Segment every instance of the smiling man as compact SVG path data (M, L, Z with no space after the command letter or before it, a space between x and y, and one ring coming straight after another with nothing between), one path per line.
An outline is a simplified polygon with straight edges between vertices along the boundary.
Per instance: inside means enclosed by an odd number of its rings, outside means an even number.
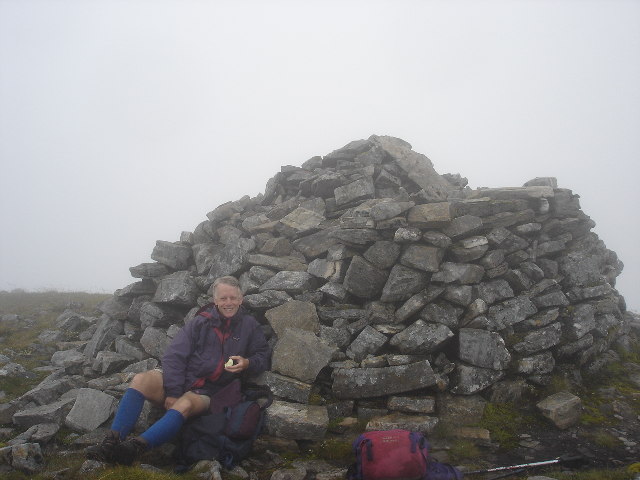
M256 375L269 368L270 350L259 324L242 306L243 296L237 279L228 276L219 278L211 286L213 302L200 309L194 319L188 322L175 336L162 358L162 370L157 369L137 374L121 400L109 433L102 443L88 448L86 452L88 458L114 463L129 465L146 449L158 446L170 440L176 435L187 418L203 414L209 410L212 396L242 373ZM142 409L145 399L167 410L165 415L139 436L127 438L133 429Z

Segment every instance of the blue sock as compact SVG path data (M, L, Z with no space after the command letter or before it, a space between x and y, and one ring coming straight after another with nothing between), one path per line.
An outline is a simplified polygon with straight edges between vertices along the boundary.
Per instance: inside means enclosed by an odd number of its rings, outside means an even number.
M139 436L147 442L149 448L158 446L172 439L179 431L185 421L185 419L179 411L173 409L169 409L164 415L147 430Z
M144 405L145 398L143 394L137 390L132 388L128 388L122 398L111 427L111 430L118 432L121 440L125 438L132 431Z

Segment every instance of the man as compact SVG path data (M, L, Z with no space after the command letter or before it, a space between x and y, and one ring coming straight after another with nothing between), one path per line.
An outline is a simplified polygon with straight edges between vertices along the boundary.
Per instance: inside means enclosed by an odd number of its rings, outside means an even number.
M254 376L269 368L270 350L258 322L241 306L243 298L239 283L234 277L227 276L216 279L211 288L213 303L207 305L177 333L162 358L162 371L156 369L136 374L121 400L109 433L101 444L87 448L86 455L91 459L129 465L146 449L158 446L172 439L178 432L186 419L205 413L209 410L212 395L243 373ZM128 438L141 412L145 399L167 411L159 420L139 436Z

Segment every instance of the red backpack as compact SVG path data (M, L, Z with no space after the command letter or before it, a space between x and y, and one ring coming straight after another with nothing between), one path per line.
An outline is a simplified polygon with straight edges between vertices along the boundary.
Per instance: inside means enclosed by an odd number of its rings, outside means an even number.
M357 460L350 468L348 474L349 480L462 480L462 474L456 469L450 465L434 461L428 458L429 445L422 433L398 429L385 431L372 431L359 435L353 443L353 450Z

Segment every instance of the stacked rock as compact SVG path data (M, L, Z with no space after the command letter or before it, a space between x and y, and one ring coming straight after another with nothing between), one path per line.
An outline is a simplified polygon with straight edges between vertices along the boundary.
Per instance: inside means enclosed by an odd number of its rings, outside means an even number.
M92 363L85 373L107 375L137 361L145 368L155 365L173 334L207 299L206 291L215 278L228 274L239 277L245 296L244 304L261 320L273 346L272 370L262 377L279 399L270 409L271 434L316 439L323 435L329 417L350 416L355 408L360 415L401 412L413 414L434 413L432 394L439 392L466 395L513 396L514 385L545 384L565 366L575 372L597 370L611 358L613 347L630 342L630 327L624 316L625 301L613 287L623 265L591 230L595 223L580 210L578 195L557 186L555 178L536 178L522 187L470 189L461 175L438 175L427 157L413 151L408 143L393 137L374 136L350 144L325 156L311 158L300 167L286 166L268 181L264 194L218 205L193 232L184 232L178 242L158 241L150 257L156 261L130 268L139 281L123 288L101 306L104 315L83 351ZM307 425L295 432L295 417L317 418L317 428Z

